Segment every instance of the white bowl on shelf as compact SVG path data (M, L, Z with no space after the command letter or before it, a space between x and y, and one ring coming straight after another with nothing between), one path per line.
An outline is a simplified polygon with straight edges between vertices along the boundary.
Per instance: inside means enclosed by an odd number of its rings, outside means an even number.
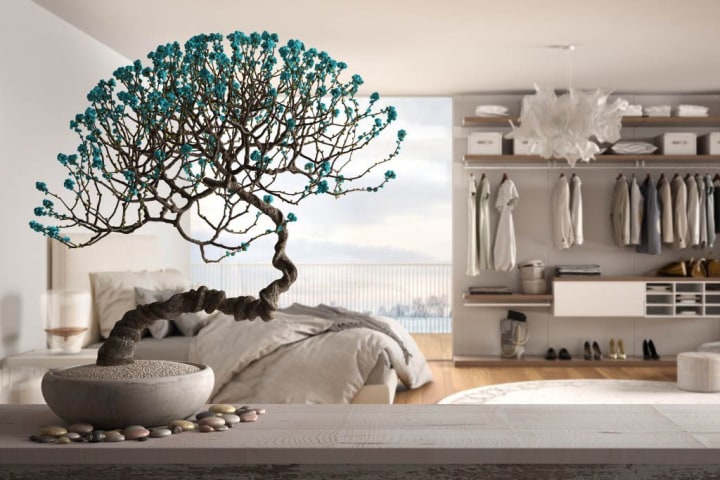
M545 279L541 278L537 279L536 278L532 279L525 279L521 280L522 286L522 292L526 294L543 294L547 293L547 283Z

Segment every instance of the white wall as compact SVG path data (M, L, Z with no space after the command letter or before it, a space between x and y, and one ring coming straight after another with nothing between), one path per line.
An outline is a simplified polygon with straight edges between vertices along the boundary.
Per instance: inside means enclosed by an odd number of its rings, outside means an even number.
M560 167L548 168L546 163L533 170L506 170L518 189L520 197L514 212L518 262L541 258L546 265L598 263L604 275L643 275L673 260L708 255L710 250L665 248L660 256L639 254L631 248L618 248L613 243L609 226L610 203L614 179L621 170L629 177L635 172L641 182L649 172L656 182L661 172L668 174L706 172L674 164L660 169L594 168L592 164L569 170L563 160L557 163ZM467 248L467 192L469 171L464 168L462 159L467 147L467 135L473 131L510 131L509 127L461 128L463 116L474 116L475 107L482 104L505 105L511 109L511 115L519 115L521 97L516 95L455 96L453 106L454 141L453 154L453 308L454 355L500 355L499 321L506 316L508 308L463 307L462 294L470 286L508 286L519 292L520 284L518 271L508 272L485 271L475 278L465 275ZM530 337L526 352L531 355L543 355L548 347L566 347L572 355L581 358L584 340L596 340L605 352L611 338L623 338L627 354L642 356L642 339L653 338L661 355L696 349L700 343L720 339L720 319L600 318L554 318L549 309L531 308L514 308L528 314ZM569 178L574 171L581 177L584 209L585 245L565 250L554 248L551 238L551 193L561 172ZM634 103L648 105L689 103L711 106L711 115L720 115L720 95L621 95ZM650 138L666 130L703 132L720 130L718 126L713 128L623 128L623 138ZM483 171L487 174L494 193L502 180L503 166L496 170L474 169L477 179ZM720 250L720 242L716 242L714 252L716 259ZM708 167L713 174L718 172L718 164ZM497 219L493 210L491 224L495 227Z
M68 128L69 119L87 107L86 93L102 78L109 78L116 67L130 63L127 59L28 0L3 0L0 4L0 140L1 149L0 162L4 173L1 190L0 215L2 230L0 237L0 358L16 353L43 346L45 341L44 322L40 317L40 299L47 286L47 247L45 238L29 229L28 223L33 217L33 209L43 199L34 188L35 180L44 180L50 185L60 185L66 173L55 160L57 152L72 150L77 144L77 137ZM189 248L169 227L145 227L142 232L162 234L167 264L189 273Z

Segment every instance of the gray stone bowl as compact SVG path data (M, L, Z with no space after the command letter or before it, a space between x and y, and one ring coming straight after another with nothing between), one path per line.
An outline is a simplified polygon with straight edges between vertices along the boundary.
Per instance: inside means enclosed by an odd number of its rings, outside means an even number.
M142 425L148 427L166 425L172 420L188 418L204 406L210 397L214 384L214 374L212 369L206 365L184 362L199 367L199 371L186 374L152 378L124 379L97 379L68 377L52 370L44 375L41 386L43 395L50 409L68 424L87 422L100 429L123 428L132 425Z

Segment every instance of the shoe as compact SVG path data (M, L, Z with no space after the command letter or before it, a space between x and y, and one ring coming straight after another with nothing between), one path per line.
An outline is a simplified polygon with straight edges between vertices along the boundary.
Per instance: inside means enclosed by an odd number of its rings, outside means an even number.
M657 352L654 344L652 340L648 340L648 349L650 356L651 360L658 360L661 358L660 357Z
M622 360L624 360L627 358L624 349L624 344L622 339L618 339L617 346L617 350L618 358Z
M593 359L596 360L602 360L603 356L598 344L596 341L593 341L592 347L593 351Z
M548 360L556 360L557 356L555 351L554 348L549 348L546 354L545 359Z
M591 344L587 341L585 341L584 346L584 359L587 360L592 360L592 355L590 345Z
M643 359L646 360L650 360L651 358L648 342L647 340L643 340Z
M559 352L559 359L562 360L571 360L572 358L569 352L566 348L561 348Z
M617 353L614 339L610 339L609 344L609 354L608 354L610 359L617 360L618 356L618 353Z

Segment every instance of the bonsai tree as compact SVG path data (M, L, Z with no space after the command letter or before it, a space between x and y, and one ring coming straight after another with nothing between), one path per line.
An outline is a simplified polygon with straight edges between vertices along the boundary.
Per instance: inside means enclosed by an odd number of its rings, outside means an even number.
M117 69L110 80L101 80L87 95L90 105L69 123L80 140L75 153L59 153L57 160L68 172L61 191L53 191L41 180L35 186L46 197L33 213L41 219L29 222L32 229L73 248L92 245L112 233L130 234L151 221L171 224L182 238L198 246L204 261L213 263L245 251L260 237L276 236L272 265L283 274L254 296L227 298L224 292L203 287L174 295L166 301L143 305L124 314L98 353L97 365L119 365L133 362L134 347L144 328L159 318L171 318L179 313L218 310L237 319L271 319L281 293L287 291L297 277L296 268L285 253L289 223L298 220L292 212L284 213L278 204L295 205L312 195L342 196L352 192L375 192L396 176L391 169L369 178L382 165L398 155L406 132L398 130L394 149L381 159L362 160L355 153L369 144L398 117L394 106L379 107L377 92L362 103L356 96L364 80L357 74L343 80L347 65L294 39L282 47L276 34L235 32L224 37L218 34L194 36L182 46L177 43L162 45L148 55L148 66L139 61ZM193 213L200 219L207 234L189 232L184 226L187 215ZM68 231L79 229L92 233L89 241L75 243Z

